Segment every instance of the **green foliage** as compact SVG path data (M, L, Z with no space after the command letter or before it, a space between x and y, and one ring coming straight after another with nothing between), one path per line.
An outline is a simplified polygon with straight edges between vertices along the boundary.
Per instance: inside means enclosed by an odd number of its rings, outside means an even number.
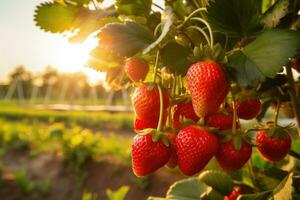
M217 0L211 1L207 9L208 13L207 14L208 19L211 24L216 30L228 35L237 37L246 37L252 34L261 30L261 12L260 14L261 8L261 0L249 0L245 1L235 0Z
M125 24L118 24L114 23L106 25L99 34L100 41L101 45L106 49L116 52L123 56L132 56L141 50L147 47L153 40L153 36L150 31L143 26L134 22L126 21Z
M106 192L106 194L109 200L124 200L130 188L128 187L130 186L123 186L121 187L115 191L110 190L112 189L107 189Z
M172 72L176 74L180 74L185 75L189 66L191 63L188 58L192 53L190 49L186 48L179 44L175 42L168 42L161 50L161 57L163 64L169 68Z
M155 48L166 36L170 30L171 27L173 23L173 19L174 15L173 11L171 7L167 7L165 11L162 14L161 29L161 33L157 39L151 44L144 49L143 52L144 54L148 53L151 49Z
M216 171L210 170L212 171L204 171L204 172L200 174L199 178L202 182L211 187L215 190L219 192L221 194L226 195L230 194L233 188L233 183L231 179L231 177L220 171Z
M289 9L288 10L290 2L289 0L279 0L264 14L263 21L263 22L267 28L272 28L277 26L282 18L288 13Z
M115 5L117 9L117 11L121 14L128 15L147 16L149 15L151 9L152 1L153 0L117 0Z
M55 2L56 3L42 3L41 5L37 6L37 10L35 12L35 19L34 17L37 26L46 31L50 31L54 33L61 33L65 31L71 30L75 27L73 23L76 17L77 11L78 13L78 7L71 5L66 6Z
M237 71L237 80L239 84L243 86L252 85L258 81L262 81L267 77L273 78L278 72L282 70L282 66L287 64L289 58L294 56L300 43L300 33L295 31L287 30L270 30L263 33L255 40L246 46L242 51L238 51L233 54L229 57L229 65L233 66Z
M189 178L177 182L172 185L169 189L166 196L167 199L178 200L200 200L200 194L204 192L206 188L207 187L196 178Z

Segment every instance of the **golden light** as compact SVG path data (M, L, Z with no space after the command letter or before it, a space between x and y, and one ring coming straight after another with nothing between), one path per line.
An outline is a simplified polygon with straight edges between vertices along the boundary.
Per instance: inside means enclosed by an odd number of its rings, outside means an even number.
M92 49L96 47L98 43L98 39L93 36L89 36L83 43L79 44L73 44L71 43L66 40L62 41L57 48L58 52L54 53L59 56L55 59L59 66L63 66L63 68L57 70L64 72L82 72L87 75L91 84L95 84L101 80L105 79L105 74L103 73L98 72L86 66L87 61L88 61L90 56L89 53Z

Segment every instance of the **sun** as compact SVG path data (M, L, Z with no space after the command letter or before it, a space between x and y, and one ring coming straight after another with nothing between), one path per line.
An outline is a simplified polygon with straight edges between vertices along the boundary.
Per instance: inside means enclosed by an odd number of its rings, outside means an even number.
M87 61L89 60L90 56L89 54L92 49L96 47L98 43L98 39L93 36L89 36L84 42L79 44L75 44L71 43L66 40L60 43L56 50L57 50L56 55L58 55L56 59L56 64L57 62L59 66L63 66L57 70L64 72L81 72L87 75L91 84L95 84L101 80L105 80L105 73L101 73L86 66Z

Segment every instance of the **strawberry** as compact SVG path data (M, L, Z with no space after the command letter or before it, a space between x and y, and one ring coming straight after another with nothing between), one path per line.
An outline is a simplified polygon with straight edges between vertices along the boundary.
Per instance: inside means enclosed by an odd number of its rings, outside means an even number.
M193 108L192 102L190 101L186 102L181 102L177 104L174 106L173 119L173 126L174 128L178 128L180 127L180 123L179 120L180 116L185 117L185 118L193 120L195 122L196 122L200 119L199 118L196 114Z
M125 64L125 71L127 75L131 81L136 82L143 80L144 80L149 70L149 64L144 61L140 59L132 58L130 59L128 59Z
M177 166L177 162L178 158L176 152L176 135L173 133L166 133L167 138L169 139L170 145L172 150L170 158L167 164L166 165L170 168L175 168Z
M220 106L224 101L229 91L230 85L222 68L220 65L213 61L207 61L205 62L198 62L190 66L186 76L189 90L191 94L193 107L198 117L204 117L217 111Z
M231 129L232 127L233 118L232 115L227 115L223 113L215 113L210 115L205 118L205 123L207 126L217 128L221 130ZM237 121L237 126L235 127L239 128L239 124Z
M197 126L189 126L180 130L176 138L176 150L178 158L178 165L182 172L186 175L190 176L195 174L201 171L205 167L212 157L216 154L218 150L219 144L217 137L209 132L207 130Z
M258 131L256 135L256 140L257 148L258 152L262 155L262 157L271 162L276 162L282 160L288 153L290 149L291 145L291 138L288 133L287 133L282 129L278 129L276 130L280 132L280 136L275 136L269 137L267 131L263 130Z
M142 119L140 119L136 118L134 122L134 128L136 131L140 131L147 128L153 128L153 129L157 128L157 127L159 120L159 116L158 118ZM163 126L166 124L167 116L168 113L167 110L164 110L163 114L163 118L162 125Z
M231 141L224 143L220 144L219 150L218 151L215 157L220 167L224 170L230 172L232 172L241 168L249 159L251 155L252 151L252 147L247 143L243 141L242 140L241 148L238 150L235 148L231 139Z
M159 118L160 108L159 91L157 85L150 89L148 89L146 84L143 84L135 90L132 96L133 105L138 119L155 119ZM162 88L163 96L163 106L165 111L168 108L169 104L169 95L167 90Z
M246 120L252 119L256 117L259 113L261 108L261 103L259 99L255 98L250 98L248 99L247 99L242 102L241 102L237 100L236 104L237 110L237 114L239 118ZM232 113L233 112L233 108L231 107L229 107L228 112Z
M298 72L300 73L300 55L299 55L297 56L296 56L292 63L292 67Z
M132 164L133 172L134 172L136 176L146 176L153 172L162 167L169 161L171 154L171 148L166 146L162 141L161 139L156 142L153 142L152 137L153 133L148 133L150 134L142 135L137 135L134 137L134 141L132 145Z
M225 195L224 200L235 200L237 199L239 195L244 193L243 189L240 187L235 187L232 191L230 195L231 196L226 196Z

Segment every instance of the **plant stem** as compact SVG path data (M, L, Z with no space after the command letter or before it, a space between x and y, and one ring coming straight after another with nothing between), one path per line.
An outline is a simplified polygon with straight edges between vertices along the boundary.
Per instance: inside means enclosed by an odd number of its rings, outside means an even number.
M157 131L160 131L162 127L162 123L163 119L162 121L163 115L163 95L161 87L158 83L157 85L159 93L160 105L160 109L159 122L157 127Z
M157 4L153 2L152 3L153 5L163 11L164 9L162 7Z
M251 157L247 164L247 168L253 183L254 186L256 183L256 178L255 174L253 170L253 167Z
M292 105L294 114L295 114L297 123L298 125L298 135L300 135L300 101L297 96L296 91L295 81L294 80L293 75L290 64L289 62L288 66L286 66L287 77L290 88L289 86L289 93L291 100Z
M300 154L292 150L290 150L288 154L293 157L300 160Z
M156 58L154 68L154 73L153 80L154 84L156 82L157 72L158 68L157 70L158 66L160 53L160 52L158 49L156 56Z
M205 20L201 18L193 17L195 18L191 18L191 20L195 20L201 22L206 25L206 26L208 29L210 36L210 45L212 49L213 47L214 41L213 37L213 33L211 28L208 22Z
M190 26L185 30L194 29L198 31L203 35L207 42L209 46L212 46L210 42L210 40L208 36L205 32L206 31L203 31L200 27L194 26Z
M233 134L237 133L236 132L236 128L237 114L236 102L235 97L232 91L232 88L230 91L232 98L233 115L232 130Z
M277 102L277 105L275 115L274 124L276 128L278 124L278 119L280 107L281 103L279 99Z
M199 12L206 11L207 11L207 9L203 7L201 8L199 8L194 11L184 20L182 24L181 24L177 27L178 29L184 26L189 19L194 15Z

